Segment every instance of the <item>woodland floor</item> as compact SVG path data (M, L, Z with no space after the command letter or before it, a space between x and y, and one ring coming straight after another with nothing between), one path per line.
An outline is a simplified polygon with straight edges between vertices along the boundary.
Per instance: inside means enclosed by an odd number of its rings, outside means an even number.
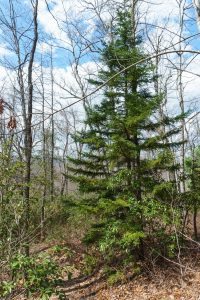
M70 251L71 255L69 255L69 251L60 251L57 254L53 254L55 260L59 263L61 267L68 267L73 266L72 273L72 277L69 279L65 273L63 273L62 284L61 290L65 292L68 300L80 300L82 299L95 300L168 300L179 299L186 300L200 300L200 247L197 245L190 245L192 249L188 248L187 250L188 255L181 258L182 270L177 262L167 261L161 265L150 266L152 268L144 267L144 272L134 278L127 280L124 282L110 287L100 267L93 275L83 276L80 270L82 266L84 252L82 246L77 243L69 245L63 242L59 244L61 248L65 249L65 245ZM32 248L32 253L45 252L51 254L55 249L56 242L49 244L40 244ZM57 300L56 296L52 296L50 300ZM23 299L18 296L16 299Z

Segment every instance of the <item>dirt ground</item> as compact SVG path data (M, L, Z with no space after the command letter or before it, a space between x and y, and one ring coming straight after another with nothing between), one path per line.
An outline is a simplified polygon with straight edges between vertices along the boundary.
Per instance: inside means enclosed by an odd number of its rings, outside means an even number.
M178 260L167 260L161 265L156 265L150 268L146 267L142 273L131 280L126 279L125 282L111 286L110 287L100 267L93 275L87 276L83 276L79 269L81 265L84 254L81 245L70 245L73 253L70 260L68 255L66 258L66 254L61 252L55 258L61 266L72 265L74 266L71 279L69 280L64 275L63 280L63 285L61 289L65 294L68 300L79 300L83 299L94 300L200 300L200 246L191 244L189 246L185 255ZM33 249L33 252L42 251L52 252L52 245L42 249ZM51 300L59 299L52 295Z

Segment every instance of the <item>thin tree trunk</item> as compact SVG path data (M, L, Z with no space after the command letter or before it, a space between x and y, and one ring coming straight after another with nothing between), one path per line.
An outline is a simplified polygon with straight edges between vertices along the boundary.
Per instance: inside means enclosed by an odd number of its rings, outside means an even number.
M53 201L54 195L54 150L55 146L54 135L54 113L53 115L54 109L54 82L53 71L53 67L52 46L51 48L51 114L52 112L51 121L51 154L50 171L50 191L51 201Z
M184 97L183 88L183 69L182 71L183 65L183 54L179 52L179 65L178 69L177 86L178 93L179 99L179 103L181 111L181 114L184 115L185 113ZM185 119L183 116L181 124L181 139L183 143L181 147L181 172L182 172L180 181L181 183L181 192L185 192L186 191L185 174ZM181 52L182 48L182 42L181 42L183 38L183 17L184 19L183 11L184 11L182 6L184 1L180 0L179 3L179 23L180 27L179 42L179 49Z
M25 211L25 252L26 256L29 256L29 239L28 235L29 231L30 215L30 191L31 173L31 169L32 147L32 118L33 96L33 79L32 81L33 66L35 54L38 38L38 25L37 21L38 7L38 0L36 0L35 3L33 14L34 33L33 42L30 54L30 58L28 68L28 97L27 112L27 116L25 126L25 139L24 143L25 147L25 161L26 165L25 168L25 185L24 189Z
M45 122L45 92L44 87L43 68L43 62L41 58L41 76L42 96L42 134L43 138L42 155L44 176L43 193L41 204L41 240L44 240L45 235L44 228L45 214L45 210L47 191L47 170L46 151L46 141Z
M194 208L193 215L193 222L194 232L194 236L195 240L198 240L198 236L197 221L197 212L198 214L197 204L195 200L194 206L193 210Z
M69 186L68 173L68 162L67 164L66 159L68 151L69 137L69 133L66 133L67 137L66 135L66 140L64 149L63 154L63 158L64 174L67 174L66 175L66 176L64 175L63 178L63 180L61 188L61 193L60 191L61 196L63 196L66 189L66 193L68 194L69 190L68 191Z

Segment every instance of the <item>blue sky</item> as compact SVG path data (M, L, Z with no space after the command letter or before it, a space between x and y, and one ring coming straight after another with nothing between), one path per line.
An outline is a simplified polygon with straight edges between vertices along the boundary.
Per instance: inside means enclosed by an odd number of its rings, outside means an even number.
M97 72L96 62L98 57L97 53L90 53L88 45L91 41L98 44L98 39L96 35L96 27L97 17L93 10L91 10L94 0L90 0L91 5L87 4L87 9L83 0L60 0L48 1L50 12L48 11L45 0L40 0L38 17L39 21L39 42L37 48L35 77L39 73L41 57L43 55L44 66L48 79L49 75L51 44L53 55L53 64L55 69L56 81L60 82L65 87L74 89L75 93L79 93L79 88L73 77L73 65L74 58L71 52L74 49L76 58L79 53L79 46L73 46L74 38L79 39L84 44L82 47L84 56L79 61L79 72L83 79L84 85L89 74ZM152 0L148 1L139 1L139 10L140 22L144 24L146 22L153 25L149 33L151 39L155 43L162 31L163 35L160 49L164 49L178 42L177 34L180 32L179 19L179 8L176 0ZM0 26L0 46L1 78L7 72L5 63L11 66L17 66L16 55L6 48L12 48L13 42L9 33L1 23ZM17 19L17 24L19 29L18 36L31 24L31 11L30 0L13 0L15 7ZM183 35L187 37L198 33L195 17L195 12L192 6L192 0L187 0L186 4L191 6L186 11ZM188 98L195 98L199 97L199 88L200 84L198 76L188 77L188 73L185 78L187 85L185 92ZM29 30L25 32L21 41L21 55L26 55L32 33L31 26ZM116 1L112 0L110 6L100 11L100 16L103 21L108 24L112 14L112 2L115 6ZM183 48L192 49L200 49L200 36L192 39L188 39L188 42L182 44ZM199 57L196 57L187 68L191 72L200 73L199 69L200 61ZM6 18L9 19L8 12L8 2L0 0L0 6ZM56 86L56 93L63 98L68 96ZM145 46L149 53L155 52L147 40ZM75 28L77 24L82 35L81 39ZM175 55L169 57L176 63ZM68 37L71 33L72 40ZM100 4L104 0L98 0ZM176 96L174 92L172 98ZM74 24L73 26L68 24Z
M78 23L79 29L83 35L82 42L86 42L85 37L89 41L96 42L97 40L95 33L96 18L94 13L90 10L85 9L84 6L80 0L66 0L62 1L60 0L48 1L48 4L51 14L49 12L46 5L45 0L40 0L39 10L40 42L38 48L39 57L41 52L46 53L50 52L50 45L53 44L54 65L59 68L66 68L73 59L70 53L71 47L69 39L65 31L67 28L66 20L75 24ZM147 22L152 25L165 26L176 33L179 29L178 20L178 8L176 0L158 0L146 3L145 2L140 5L140 13L145 15L142 21ZM29 0L20 1L14 0L13 2L15 7L17 18L17 22L20 32L23 32L23 27L27 28L31 21L30 16L30 4ZM194 34L198 32L195 17L194 9L192 7L186 11L187 16L185 19L185 36ZM0 54L11 55L10 51L6 51L6 45L9 49L10 38L8 34L5 34L5 26L0 25L0 29L3 28L0 43ZM3 0L0 0L0 6L5 16L8 17L8 3ZM190 40L190 45L196 49L200 49L200 39L199 37ZM94 55L90 56L87 50L88 54L84 55L81 60L81 63L87 63L92 60ZM108 11L103 11L101 18L106 22L108 22L110 15ZM23 43L28 44L29 40L23 37ZM78 34L72 26L70 29L75 32L73 39L76 34ZM26 34L31 38L31 30ZM188 5L192 2L188 0ZM156 31L155 27L152 31ZM21 48L23 53L23 45ZM156 1L160 2L157 5Z

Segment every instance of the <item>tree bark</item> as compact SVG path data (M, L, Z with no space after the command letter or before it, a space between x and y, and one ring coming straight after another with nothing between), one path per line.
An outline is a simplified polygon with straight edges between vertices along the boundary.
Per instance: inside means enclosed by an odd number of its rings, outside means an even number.
M28 70L28 92L27 111L27 115L25 123L25 137L24 141L25 149L25 164L26 162L25 171L25 182L24 193L25 209L24 207L25 213L25 248L24 246L26 256L29 256L29 239L28 235L29 231L30 215L30 192L31 170L32 147L32 118L33 96L33 80L32 76L35 53L38 39L38 23L37 19L38 13L38 0L36 0L33 9L33 15L34 35L31 49Z
M51 48L51 114L52 112L51 121L51 149L50 174L50 193L51 201L53 201L54 197L54 150L55 146L54 135L55 128L54 127L54 90L54 82L53 71L53 67L52 46Z

